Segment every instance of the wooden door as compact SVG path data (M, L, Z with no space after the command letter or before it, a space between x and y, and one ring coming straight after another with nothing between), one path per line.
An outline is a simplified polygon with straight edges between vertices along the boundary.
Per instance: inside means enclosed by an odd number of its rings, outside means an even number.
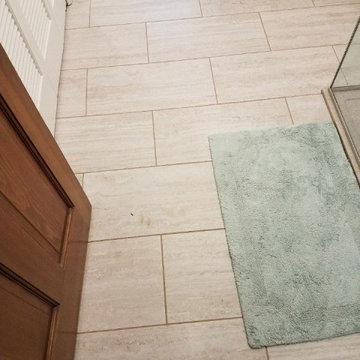
M0 360L73 360L85 258L91 210L90 203L31 99L2 47L0 45Z

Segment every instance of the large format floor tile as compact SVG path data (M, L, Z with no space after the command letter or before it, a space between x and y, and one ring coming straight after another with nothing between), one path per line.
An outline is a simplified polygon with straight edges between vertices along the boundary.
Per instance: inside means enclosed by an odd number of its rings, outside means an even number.
M212 104L216 102L210 66L208 59L202 59L174 62L114 67L93 69L89 69L88 80L88 114L99 114L119 112L142 111L186 106Z
M161 260L161 246L159 237L147 237L121 240L114 240L90 243L88 247L87 261L82 298L78 332L81 332L156 324L165 323L163 279Z
M168 110L154 111L154 118L157 155L158 164L166 164L186 162L211 160L208 141L208 136L213 134L236 131L240 130L273 126L291 124L290 116L284 99L277 99L275 100L270 100L232 104L218 105Z
M220 230L163 236L163 242L165 277L168 322L179 322L210 319L236 317L241 315L240 307L231 264L224 230Z
M319 93L321 89L329 85L339 64L332 47L324 47L322 48L315 48L291 50L233 56L212 59L213 70L217 94L220 102L242 101L259 99L301 95Z
M86 72L85 68L80 70L66 70L61 72L58 97L57 114L56 116L59 118L63 117L80 116L85 115L86 111Z
M310 95L308 96L304 96L288 98L287 100L292 117L295 125L306 123L325 121L331 121L330 115L322 95Z
M211 163L202 163L200 164L192 164L106 172L85 174L84 179L84 187L92 205L92 218L90 234L90 240L95 240L176 232L209 229L223 228Z
M347 43L358 18L360 11L360 4L358 5L338 6L320 7L273 12L266 12L261 14L270 45L273 50L329 45L342 44Z
M200 8L198 0L179 0L175 1L171 0L154 0L150 1L144 0L92 0L91 5L91 25L106 25L115 24L134 23L154 21L195 17L200 16L201 14Z
M311 0L231 0L233 1L225 0L200 0L202 9L204 16L217 15L230 14L248 12L255 12L271 10L288 9L308 7L313 7L313 4Z
M216 56L234 54L239 54L247 52L265 51L269 49L265 34L258 14L242 14L240 15L234 15L184 20L166 22L150 23L148 25L149 53L150 61L161 61Z
M268 348L269 354L269 360L341 360L358 360L360 352L360 335L358 334L326 340L315 342L305 343L283 346L277 346Z
M71 6L67 8L66 13L66 29L89 27L90 5L90 0L77 0L73 1Z
M146 33L144 24L133 24L127 25L111 26L69 30L65 31L65 45L62 65L63 69L73 69L129 64L143 63L147 62L147 56Z
M142 113L135 113L73 118L59 119L57 123L55 137L60 147L70 164L73 170L78 173L96 171L155 165L152 119L151 111Z
M117 359L132 360L220 360L266 360L265 350L252 350L248 347L241 318L236 320L213 321L209 322L164 326L98 333L86 334L79 334L77 342L76 360L113 360Z

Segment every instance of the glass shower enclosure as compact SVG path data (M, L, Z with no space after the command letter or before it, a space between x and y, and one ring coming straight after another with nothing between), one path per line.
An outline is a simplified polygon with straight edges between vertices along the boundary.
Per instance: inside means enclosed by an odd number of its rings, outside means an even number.
M360 19L359 19L345 52L330 88L332 96L334 101L347 137L350 143L358 162L360 158L360 25Z

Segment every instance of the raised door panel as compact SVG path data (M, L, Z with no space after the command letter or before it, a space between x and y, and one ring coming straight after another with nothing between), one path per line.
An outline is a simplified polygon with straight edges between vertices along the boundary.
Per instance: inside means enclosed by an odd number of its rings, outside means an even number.
M11 122L11 114L8 119L4 113L4 103L2 107L0 98L0 142L2 146L0 148L0 168L2 168L2 173L0 179L0 191L14 206L33 226L42 236L60 254L70 211L72 205L69 199L63 199L59 187L48 169L34 149L31 149L31 144L21 132L15 128L16 124Z
M0 297L1 301L0 312L0 322L7 325L7 335L0 337L0 360L36 360L45 359L46 355L48 351L49 339L51 335L51 327L53 320L56 315L56 305L49 302L31 289L0 272Z

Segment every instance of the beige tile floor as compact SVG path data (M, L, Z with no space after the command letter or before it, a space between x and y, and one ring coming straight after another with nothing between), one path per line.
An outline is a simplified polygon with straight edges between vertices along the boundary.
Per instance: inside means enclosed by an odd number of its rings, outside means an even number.
M330 83L360 10L360 0L73 0L73 5L68 9L63 63L55 137L93 204L93 212L80 318L76 360L140 359L145 360L237 360L358 360L360 356L360 334L311 343L252 350L247 344L218 202L207 139L209 134L236 130L330 120L319 91Z

